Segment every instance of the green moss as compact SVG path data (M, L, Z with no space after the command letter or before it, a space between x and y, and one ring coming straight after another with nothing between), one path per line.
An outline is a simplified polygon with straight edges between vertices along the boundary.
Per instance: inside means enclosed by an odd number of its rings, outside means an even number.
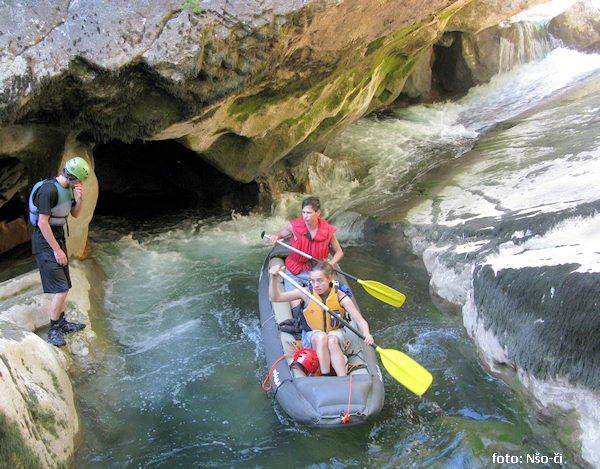
M575 427L571 424L564 424L560 429L561 433L565 435L572 435L575 431Z
M354 68L339 75L332 84L326 95L319 101L315 107L318 112L312 114L323 114L323 110L331 112L343 106L347 109L349 105L358 95L361 91L371 79L370 75L366 74L359 69Z
M318 98L322 96L324 90L327 84L325 81L324 81L313 87L307 91L306 96L308 100L310 103L314 103Z
M182 10L189 8L190 9L195 13L200 13L205 11L204 9L200 7L200 3L201 4L203 0L185 0L179 9Z
M35 469L43 467L39 459L27 445L21 434L18 430L18 425L14 422L9 421L4 414L0 414L0 467L4 468L19 469Z
M431 25L415 24L395 31L388 35L374 40L361 50L349 49L337 63L338 70L324 70L317 75L305 70L306 77L297 77L282 83L271 83L253 95L239 97L232 102L227 113L240 123L270 106L285 105L291 106L287 101L293 98L300 98L298 109L292 118L283 121L264 137L242 143L251 160L257 160L262 156L252 153L262 147L266 153L277 156L287 153L293 146L307 144L305 149L310 149L312 143L327 135L344 119L366 106L376 107L391 102L398 96L407 77L413 69L416 61L411 52L418 53L430 45L428 41L435 35ZM219 153L224 159L240 142L233 142L228 138L215 142L210 152L213 162ZM377 80L375 92L365 89L374 85L373 80Z
M28 390L28 394L23 396L27 404L28 411L31 418L31 422L37 427L40 427L44 429L49 433L56 438L59 436L56 427L59 423L56 418L55 414L49 411L42 411L39 405L39 400L36 394L32 390ZM67 426L63 423L60 423L61 426Z
M427 197L430 197L429 189L439 184L441 182L438 180L432 180L428 181L424 181L418 184L417 183L416 189L419 195Z
M17 297L33 289L35 287L32 285L23 288L19 290L13 294L9 296L4 297L0 297L0 302L2 301L6 301L7 299Z
M388 44L385 48L396 47L405 42L409 38L411 34L419 29L423 25L420 23L416 23L400 29L393 31L388 37Z
M314 102L322 93L327 83L322 81L325 76L317 75L312 75L307 77L291 80L279 87L275 87L268 85L256 94L251 96L246 96L235 99L228 109L228 113L231 115L237 114L236 120L240 121L244 121L259 110L264 108L269 105L275 105L280 104L293 97L307 96L310 102Z
M42 369L49 375L51 380L54 387L55 395L60 397L62 400L66 402L64 395L63 395L61 386L58 378L55 373L54 373L49 369L46 366Z
M381 103L385 104L394 99L401 89L405 79L412 69L415 63L415 59L403 53L397 53L387 56L382 56L377 68L379 73L383 75L378 91L375 96Z
M59 436L56 427L59 423L53 413L48 411L42 412L36 404L29 403L29 410L32 420L36 425L45 429L49 433L56 438ZM66 426L63 422L60 426Z
M390 90L384 89L375 97L382 103L386 103L392 101L395 97L396 96L389 91Z
M455 14L460 8L461 7L452 7L454 8L450 8L444 11L439 15L439 19L442 20L444 20Z
M323 119L317 128L306 138L305 142L311 142L316 140L323 135L333 128L345 114L339 112L336 116Z
M243 122L259 110L269 105L279 104L289 99L289 96L285 95L278 90L266 85L261 91L254 95L236 98L227 110L230 115L237 114L236 120Z
M365 55L368 56L378 49L381 48L384 42L384 38L383 37L375 40L368 44L367 49Z

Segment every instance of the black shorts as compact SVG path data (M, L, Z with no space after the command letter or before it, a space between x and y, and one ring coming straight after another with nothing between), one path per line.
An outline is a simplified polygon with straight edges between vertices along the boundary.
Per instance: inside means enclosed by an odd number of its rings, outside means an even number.
M67 291L72 287L70 277L68 264L64 266L59 265L55 259L53 250L49 246L35 255L36 260L40 273L44 293L62 293ZM57 241L65 253L67 253L64 237L63 239L57 239Z

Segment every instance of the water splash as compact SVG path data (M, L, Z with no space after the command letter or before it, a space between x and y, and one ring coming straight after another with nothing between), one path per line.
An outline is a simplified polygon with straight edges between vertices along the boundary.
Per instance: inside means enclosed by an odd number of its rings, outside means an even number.
M336 180L332 187L330 203L344 210L374 216L385 216L408 199L428 194L430 184L436 183L425 178L430 172L470 150L481 135L499 123L507 121L532 108L561 90L590 76L600 70L600 55L583 53L558 47L542 59L517 66L508 72L497 75L487 84L475 87L463 98L457 102L422 105L367 117L352 125L346 132L329 143L324 152L339 165L353 168L353 180Z

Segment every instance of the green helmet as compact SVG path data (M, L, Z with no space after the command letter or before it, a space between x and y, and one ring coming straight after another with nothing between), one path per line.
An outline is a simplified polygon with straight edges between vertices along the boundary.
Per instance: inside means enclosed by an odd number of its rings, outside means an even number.
M90 173L90 169L89 165L83 158L79 157L75 157L67 161L64 168L66 172L81 181L85 181L89 177Z

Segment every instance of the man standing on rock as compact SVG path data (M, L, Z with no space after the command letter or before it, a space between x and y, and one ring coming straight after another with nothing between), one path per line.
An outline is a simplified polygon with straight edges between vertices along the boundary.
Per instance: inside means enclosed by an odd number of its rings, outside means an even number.
M65 345L64 334L76 332L84 328L85 324L66 321L64 314L64 308L67 296L71 286L64 229L64 224L68 226L67 221L69 214L77 218L81 212L83 203L83 182L89 177L90 171L89 165L82 157L71 158L57 177L39 182L33 187L29 200L30 221L35 226L32 237L32 252L35 256L40 273L44 293L53 294L50 315L50 328L48 332L48 342L57 346Z

